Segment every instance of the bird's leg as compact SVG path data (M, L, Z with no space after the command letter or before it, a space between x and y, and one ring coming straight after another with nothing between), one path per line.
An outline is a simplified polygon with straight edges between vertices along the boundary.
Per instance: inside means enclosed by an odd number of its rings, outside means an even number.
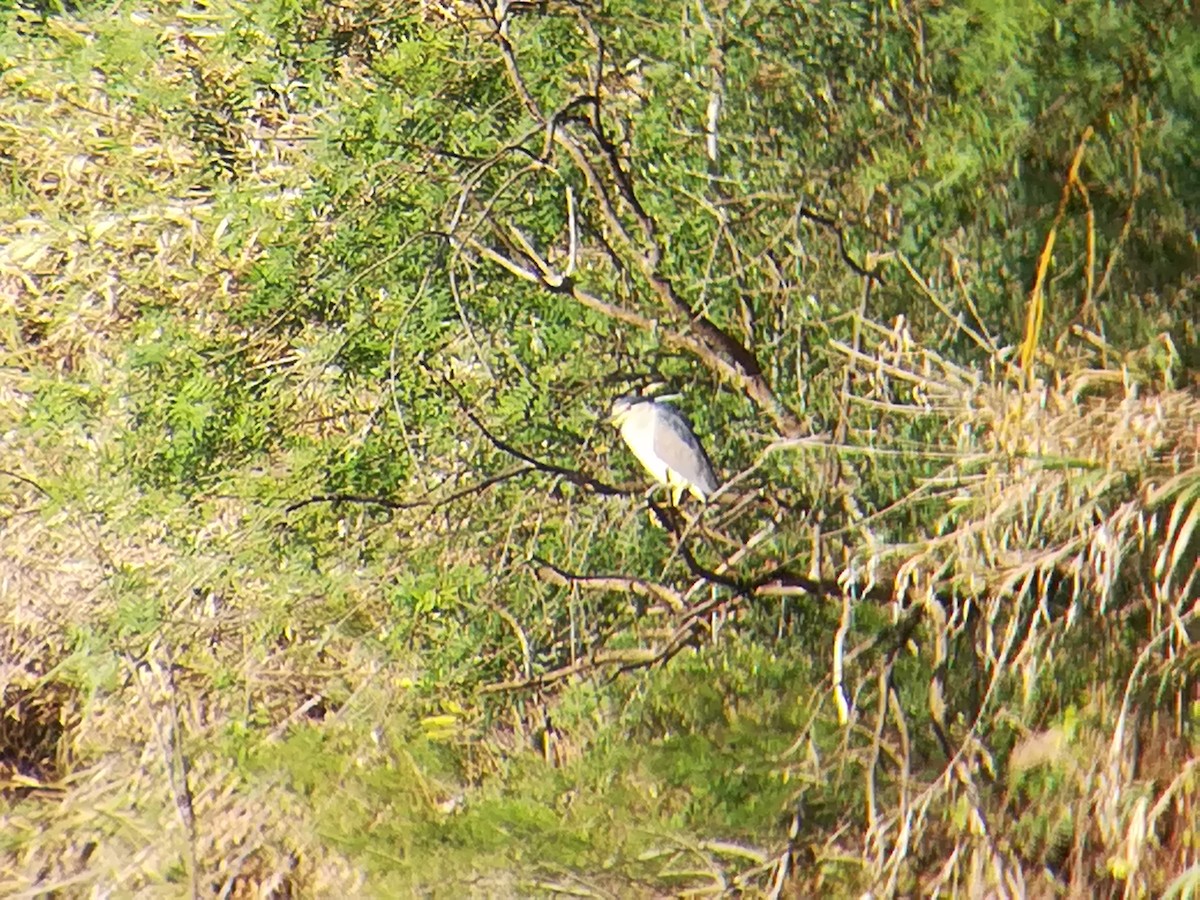
M672 507L679 509L681 500L686 488L686 486L675 483L670 485L669 490L671 503Z
M648 519L651 525L658 524L658 518L655 510L654 501L654 496L661 486L656 483L650 486L644 493L644 500L646 504L646 511Z

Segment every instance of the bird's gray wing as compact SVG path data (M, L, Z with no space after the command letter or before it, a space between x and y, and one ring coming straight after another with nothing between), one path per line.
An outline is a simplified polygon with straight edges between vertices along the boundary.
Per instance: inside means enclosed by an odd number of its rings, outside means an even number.
M718 485L711 463L705 451L684 416L671 407L663 405L659 425L655 428L654 450L656 455L681 476L706 494L715 492Z

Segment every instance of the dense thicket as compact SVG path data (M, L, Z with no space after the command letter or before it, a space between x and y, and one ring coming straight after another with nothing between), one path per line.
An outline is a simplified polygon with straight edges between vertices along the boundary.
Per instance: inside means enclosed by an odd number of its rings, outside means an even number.
M149 163L95 194L89 226L61 258L12 242L14 365L45 373L11 420L57 471L91 459L119 498L69 479L44 493L63 509L94 511L188 560L172 578L162 563L132 561L100 579L114 601L85 625L12 632L13 659L41 679L35 656L179 672L179 691L218 710L174 726L233 793L269 783L319 824L320 843L383 890L664 892L701 887L773 895L1127 893L1195 890L1197 552L1200 492L1197 434L1200 30L1189 4L580 2L280 3L126 19L34 8L8 14L23 58L39 52L69 76L55 91L127 126L74 136L97 160L116 146ZM662 502L603 418L614 396L662 383L675 390L732 490L690 523ZM98 271L127 273L90 365L52 299L94 297ZM5 137L15 168L6 204L69 220L36 152ZM252 858L308 888L287 830ZM14 61L12 80L31 109L49 92ZM185 234L135 232L159 214ZM193 827L189 877L206 870ZM93 443L49 439L78 426Z

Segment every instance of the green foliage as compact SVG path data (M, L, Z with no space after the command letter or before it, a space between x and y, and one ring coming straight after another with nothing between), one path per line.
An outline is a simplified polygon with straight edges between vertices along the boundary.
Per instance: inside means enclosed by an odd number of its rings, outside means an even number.
M643 697L597 727L596 709L620 704L620 691L579 688L565 696L559 726L572 741L587 733L589 746L578 759L554 770L528 748L509 754L501 770L464 800L464 762L484 748L477 734L446 744L417 737L406 702L382 729L368 718L350 717L354 728L302 729L249 762L266 776L281 772L321 812L323 832L367 860L380 889L433 890L444 872L456 869L484 879L513 866L547 875L597 867L632 872L646 869L638 858L666 832L682 828L751 835L773 822L791 789L769 763L787 741L787 732L766 726L804 718L809 711L779 702L796 673L795 664L776 661L751 644L718 648L680 659L681 669L652 676L639 692ZM745 686L742 698L714 704L700 708L675 690L710 672L714 663ZM637 735L648 704L658 706L659 714L687 717L688 726L669 736ZM759 697L752 692L761 685L773 685L775 691ZM364 752L374 762L363 767Z
M110 693L119 686L121 677L118 653L114 648L110 635L101 633L90 624L70 628L68 635L70 653L60 662L58 670L64 680L79 686L84 696L90 698L98 693Z
M126 448L129 460L151 485L171 484L188 493L235 460L251 458L269 449L279 438L271 389L245 370L240 361L236 341L197 339L168 321L166 327L150 331L129 350L131 423Z
M55 430L74 425L83 425L95 418L99 394L94 385L76 380L56 379L43 382L39 385L27 413L27 426L36 429L46 428Z

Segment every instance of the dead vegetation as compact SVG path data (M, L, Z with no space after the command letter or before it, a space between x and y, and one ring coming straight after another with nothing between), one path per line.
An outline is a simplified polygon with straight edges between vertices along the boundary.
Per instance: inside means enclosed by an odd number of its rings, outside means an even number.
M1133 366L1104 369L1080 366L1033 381L997 357L992 377L966 370L918 344L902 320L889 330L864 322L874 348L868 352L842 348L865 390L854 400L889 416L934 419L953 444L912 449L940 466L901 501L860 526L860 548L846 574L892 582L896 620L920 620L911 649L930 659L929 718L948 757L941 778L922 781L908 749L908 724L894 699L883 699L871 728L898 770L888 801L873 801L867 844L876 877L895 890L920 845L952 846L939 875L922 881L921 894L1029 896L1048 891L1158 893L1197 861L1187 833L1198 807L1195 791L1185 787L1196 764L1189 731L1195 700L1200 566L1200 397L1174 387L1169 365L1156 380ZM1038 707L1056 694L1053 682L1083 668L1099 675L1083 707L1052 712L1059 724L1030 728L1050 710ZM920 542L892 544L877 537L889 517L916 503L935 525ZM995 755L996 723L1007 723L1016 739L1006 763ZM938 807L959 809L969 821L947 834L933 813ZM1013 825L1042 818L1043 836L1030 844ZM1039 777L1056 784L1048 806L1037 808ZM893 769L878 758L867 774L875 797L879 772ZM838 707L850 718L844 684L834 683ZM879 677L890 682L894 660L888 660ZM890 445L885 425L876 436L881 447ZM998 808L987 802L999 790L1004 800Z
M230 240L228 186L205 171L201 139L226 141L233 177L255 192L261 237L286 210L306 171L297 162L312 121L267 91L255 94L207 138L170 106L221 109L197 92L236 76L243 63L200 51L222 36L202 21L132 16L116 9L89 21L23 15L26 55L5 65L0 92L0 151L12 186L0 215L0 483L0 819L6 837L0 865L0 894L13 897L159 890L182 879L196 896L285 896L353 893L362 875L335 852L315 842L303 808L283 786L249 787L218 747L238 700L213 701L197 678L201 652L180 663L163 647L216 647L254 612L232 609L193 582L204 569L182 572L161 520L145 516L152 503L129 483L114 483L107 466L126 427L125 355L148 305L184 311L215 327L261 245ZM250 689L240 700L283 722L309 699L306 678L291 679L288 647L253 658L207 659L208 665L245 667ZM145 49L120 77L106 72L104 58L88 54L116 33ZM122 617L164 615L177 637L147 645ZM161 594L161 604L138 609L114 585L123 577L139 579ZM248 514L243 503L212 512L210 540ZM94 63L76 79L61 63L73 53ZM154 86L135 97L113 82L123 76ZM214 551L207 575L218 580L232 560Z

